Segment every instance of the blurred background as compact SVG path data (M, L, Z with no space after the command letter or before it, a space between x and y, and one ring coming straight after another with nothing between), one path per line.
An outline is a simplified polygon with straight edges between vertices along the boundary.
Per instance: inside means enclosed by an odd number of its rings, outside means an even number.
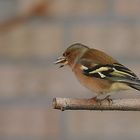
M116 140L120 139L127 140L140 140L140 112L125 112L109 111L105 112L95 111L67 111L63 112L52 109L52 101L53 97L91 98L95 95L80 85L69 68L58 69L53 63L56 59L70 45L74 43L79 42L91 47L97 48L102 50L113 56L121 62L133 70L140 77L140 0L0 0L0 140L86 140L101 139L108 140ZM140 98L139 92L135 91L123 92L113 96L113 98L131 98L135 97Z

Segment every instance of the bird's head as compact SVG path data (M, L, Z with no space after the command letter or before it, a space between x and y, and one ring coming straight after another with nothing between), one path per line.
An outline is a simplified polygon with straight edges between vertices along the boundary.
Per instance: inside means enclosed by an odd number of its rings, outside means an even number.
M59 67L62 67L68 64L68 65L72 66L75 62L76 60L82 56L85 51L89 49L88 47L82 44L78 43L77 43L75 44L74 44L68 47L65 51L61 57L57 58L57 60L53 63L58 64L63 64Z

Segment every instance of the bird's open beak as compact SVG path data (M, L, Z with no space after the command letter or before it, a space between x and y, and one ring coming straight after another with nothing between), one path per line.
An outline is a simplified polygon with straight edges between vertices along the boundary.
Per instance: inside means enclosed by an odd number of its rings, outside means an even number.
M68 64L68 63L67 59L63 56L62 56L58 58L57 59L54 63L55 64L63 64L59 66L61 67L59 68L63 67Z

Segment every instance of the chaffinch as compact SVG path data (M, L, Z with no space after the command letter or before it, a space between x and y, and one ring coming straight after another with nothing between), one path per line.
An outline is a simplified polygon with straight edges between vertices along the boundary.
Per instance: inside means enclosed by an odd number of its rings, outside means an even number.
M106 95L105 99L107 98L109 99L108 93L115 91L125 90L133 88L139 90L140 90L140 81L138 77L130 70L128 68L121 64L116 60L105 53L96 49L90 48L82 44L78 43L76 43L67 48L65 52L64 51L63 56L59 57L55 63L56 64L61 63L59 64L63 64L59 67L62 67L66 65L69 65L72 70L75 74L80 83L92 91L97 92L97 96L93 98L95 99L99 99L97 97L100 95L104 94Z

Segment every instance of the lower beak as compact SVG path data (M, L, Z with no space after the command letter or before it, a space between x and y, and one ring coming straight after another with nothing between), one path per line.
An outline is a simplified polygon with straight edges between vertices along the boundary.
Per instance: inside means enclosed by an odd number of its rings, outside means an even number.
M59 68L63 67L68 64L68 62L64 56L62 56L58 58L57 59L54 63L57 64L63 64L59 66L61 67Z

